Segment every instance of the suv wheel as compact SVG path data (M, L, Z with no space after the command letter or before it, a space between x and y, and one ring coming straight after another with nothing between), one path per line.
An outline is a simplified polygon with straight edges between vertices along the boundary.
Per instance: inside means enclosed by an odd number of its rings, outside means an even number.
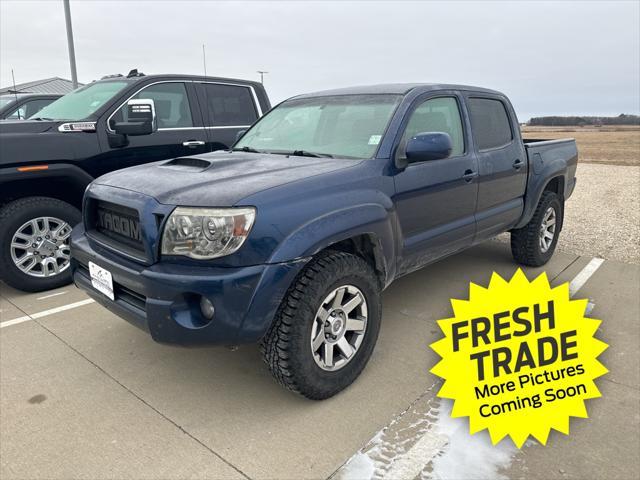
M29 197L10 202L0 210L0 224L2 228L0 232L0 275L5 282L17 289L34 292L52 289L71 282L69 242L72 227L81 221L81 215L78 209L67 203L59 200L45 197Z
M511 243L512 255L517 262L524 265L537 267L546 264L555 251L563 220L563 204L555 192L545 191L542 196L532 218L528 224L522 228L511 231Z
M333 396L351 384L363 370L370 357L377 340L380 324L380 290L378 280L372 268L358 256L336 251L326 251L311 262L298 277L283 300L271 327L261 342L263 357L277 381L287 388L311 399L319 400Z

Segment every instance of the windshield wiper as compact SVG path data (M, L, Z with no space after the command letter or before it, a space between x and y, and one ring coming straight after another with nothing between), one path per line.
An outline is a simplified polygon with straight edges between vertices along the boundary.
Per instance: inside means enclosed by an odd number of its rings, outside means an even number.
M295 150L289 155L296 156L310 157L323 158L333 158L333 155L329 154L321 153L316 153L303 150Z
M258 150L248 146L243 146L245 147L237 148L233 148L232 151L239 151L253 153L265 153Z
M54 119L45 117L36 117L34 118L30 118L30 120L43 121L54 121Z

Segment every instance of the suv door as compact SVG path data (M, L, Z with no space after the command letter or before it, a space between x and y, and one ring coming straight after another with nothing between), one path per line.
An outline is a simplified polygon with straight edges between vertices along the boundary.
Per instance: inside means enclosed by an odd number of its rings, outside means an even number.
M196 97L190 82L172 81L163 81L147 85L133 95L122 102L108 115L101 142L104 154L93 166L97 171L97 175L121 168L166 159L207 152L207 139ZM126 102L131 99L154 99L158 130L150 135L128 136L126 144L121 146L122 136L113 133L113 124L118 121L126 121Z
M511 118L515 119L515 115L507 102L499 96L469 94L466 99L478 162L479 181L476 217L477 225L476 242L480 242L511 228L519 220L523 210L527 173L526 154L518 131L514 131L517 122L512 122Z
M252 87L245 85L210 82L196 82L200 105L202 105L203 115L208 137L208 147L210 151L229 148L235 143L238 132L248 129L262 114L261 108Z
M477 162L468 138L469 127L465 121L466 115L462 115L463 105L456 91L434 97L419 97L405 119L404 133L397 148L396 156L403 157L406 143L415 134L429 132L445 132L451 136L453 147L450 158L408 164L406 169L394 177L396 192L394 200L402 234L402 252L398 267L399 273L407 273L439 258L471 245L475 231L474 215L478 188L477 181Z

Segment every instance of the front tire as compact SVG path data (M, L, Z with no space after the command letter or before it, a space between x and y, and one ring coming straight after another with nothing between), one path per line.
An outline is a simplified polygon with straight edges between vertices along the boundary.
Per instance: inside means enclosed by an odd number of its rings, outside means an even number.
M511 248L514 259L519 263L523 265L537 267L547 263L555 251L563 221L563 204L556 193L549 191L544 191L532 218L528 224L519 229L511 230Z
M271 327L261 342L263 357L275 378L281 385L310 399L319 400L329 398L353 383L362 371L370 358L378 337L381 315L379 282L373 269L361 258L344 252L326 251L310 262L292 285L282 302Z
M71 282L71 272L69 266L69 240L72 228L82 220L80 211L68 203L48 197L27 197L10 202L0 209L0 275L7 284L20 290L32 292L44 291L62 286Z

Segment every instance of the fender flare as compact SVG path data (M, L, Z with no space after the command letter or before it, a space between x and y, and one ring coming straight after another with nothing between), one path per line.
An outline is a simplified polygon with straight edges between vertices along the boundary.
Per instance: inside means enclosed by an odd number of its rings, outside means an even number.
M369 236L372 240L377 262L381 262L386 279L385 286L395 276L395 267L396 247L394 223L395 214L380 204L369 203L351 206L332 211L301 226L284 239L273 253L268 263L280 263L298 259L311 257L327 247L342 241L365 235Z
M75 186L82 192L93 180L93 177L80 168L71 164L63 163L48 164L45 162L20 166L0 168L0 186L18 182L38 181L44 178L50 179L61 178ZM28 168L30 167L43 167L41 168L24 171L19 168Z
M539 176L537 175L531 179L525 197L525 202L522 216L514 228L515 229L521 228L528 224L531 219L544 192L553 179L560 177L562 180L562 191L566 191L567 173L567 168L565 164L564 168L554 171L547 176Z

